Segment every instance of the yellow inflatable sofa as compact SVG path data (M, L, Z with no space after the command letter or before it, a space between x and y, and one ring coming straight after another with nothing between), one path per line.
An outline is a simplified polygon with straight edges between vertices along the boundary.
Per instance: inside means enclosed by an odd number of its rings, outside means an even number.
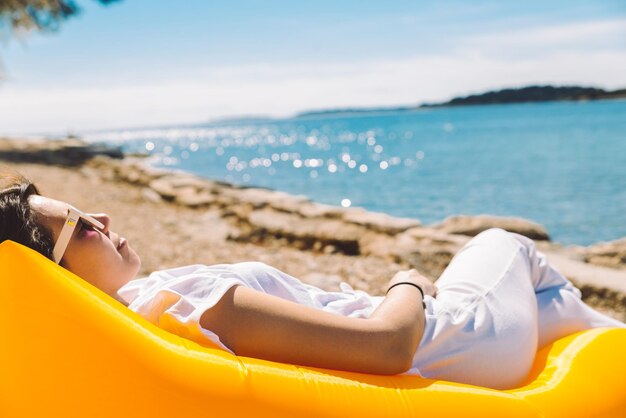
M13 242L3 242L0 248L0 418L189 417L335 417L340 418L363 417L626 417L626 329L595 329L566 337L538 352L534 368L523 387L505 391L410 376L378 376L303 367L235 356L215 348L205 347L156 327L91 285L29 249Z

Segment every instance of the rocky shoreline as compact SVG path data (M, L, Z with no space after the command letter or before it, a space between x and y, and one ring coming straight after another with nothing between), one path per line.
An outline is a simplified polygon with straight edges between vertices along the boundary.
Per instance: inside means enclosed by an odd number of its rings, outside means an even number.
M208 219L205 231L209 230L214 244L227 243L231 246L253 246L258 250L286 256L286 252L315 259L311 262L314 272L299 277L322 287L332 287L342 280L349 282L354 279L345 274L320 273L318 258L338 258L349 276L350 266L366 263L387 264L391 270L412 267L433 279L437 278L455 254L471 237L488 228L498 227L530 237L558 268L580 287L588 302L622 320L626 319L626 239L584 247L567 247L551 242L547 231L540 225L524 219L487 216L453 216L436 225L423 225L416 219L398 218L357 208L341 208L313 202L303 196L296 196L263 188L247 187L205 179L183 172L152 168L144 157L124 156L119 150L85 143L75 139L59 141L40 140L0 139L0 161L6 161L15 169L25 171L23 165L46 167L71 168L92 184L124 185L145 204L182 209L195 218ZM357 280L355 286L371 292L380 292L389 277ZM195 239L200 231L185 232Z

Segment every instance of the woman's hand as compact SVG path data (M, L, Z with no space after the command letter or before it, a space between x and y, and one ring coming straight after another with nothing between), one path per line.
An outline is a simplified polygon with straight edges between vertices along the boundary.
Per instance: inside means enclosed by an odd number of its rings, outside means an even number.
M408 282L413 283L419 286L423 291L425 295L429 295L436 298L437 291L437 287L433 284L431 280L422 275L415 269L401 271L395 274L388 284L387 289L388 289L395 284L402 282Z

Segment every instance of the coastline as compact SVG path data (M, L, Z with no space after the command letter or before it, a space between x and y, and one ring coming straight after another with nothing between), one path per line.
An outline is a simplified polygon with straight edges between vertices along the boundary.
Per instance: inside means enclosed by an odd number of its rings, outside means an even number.
M456 252L474 235L489 227L500 227L534 238L537 245L564 274L580 287L587 303L623 321L626 317L626 259L621 241L587 247L565 247L549 241L549 236L542 226L526 220L485 216L453 217L437 225L422 225L418 220L394 217L357 208L341 208L312 202L305 197L260 188L246 187L203 179L188 173L151 168L143 158L121 155L110 149L98 148L75 139L68 141L37 141L14 139L0 139L0 166L21 172L34 181L45 195L70 202L85 211L109 213L112 217L112 228L126 237L143 259L142 276L154 270L195 263L212 264L255 260L265 262L307 282L329 290L338 290L339 282L346 281L355 288L380 295L390 277L400 269L415 268L431 279L436 279Z

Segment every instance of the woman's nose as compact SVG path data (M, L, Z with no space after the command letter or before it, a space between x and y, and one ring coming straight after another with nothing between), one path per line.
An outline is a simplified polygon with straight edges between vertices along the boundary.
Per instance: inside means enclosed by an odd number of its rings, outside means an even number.
M104 226L103 230L101 231L108 236L111 219L107 214L103 213L99 213L97 214L91 214L89 215L101 222Z

